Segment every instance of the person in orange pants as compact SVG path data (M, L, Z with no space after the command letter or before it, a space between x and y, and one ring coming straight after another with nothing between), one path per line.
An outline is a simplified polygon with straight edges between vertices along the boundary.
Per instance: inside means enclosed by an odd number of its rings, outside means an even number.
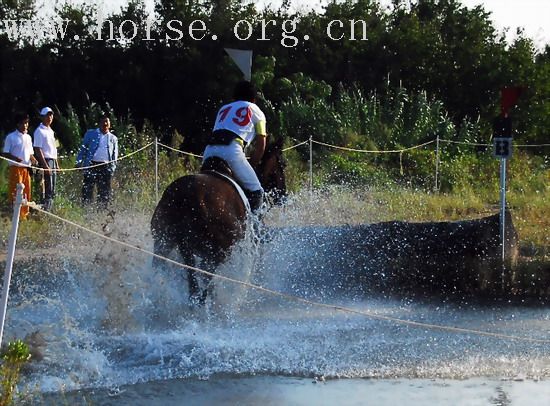
M6 136L2 152L2 156L10 160L9 164L8 187L9 200L13 204L15 200L17 183L22 183L25 187L23 193L24 197L29 201L31 200L31 178L29 172L31 164L37 164L37 160L34 158L32 140L28 133L29 119L29 115L20 113L16 117L16 130ZM20 219L27 219L29 211L28 206L22 206L20 212Z

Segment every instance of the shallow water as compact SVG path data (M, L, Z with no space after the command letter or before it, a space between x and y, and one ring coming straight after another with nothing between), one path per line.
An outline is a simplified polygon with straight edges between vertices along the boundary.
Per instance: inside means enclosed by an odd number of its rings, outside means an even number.
M472 378L467 380L419 379L394 379L390 380L368 379L348 379L321 381L303 378L261 376L257 377L227 378L213 378L206 380L168 380L135 385L121 388L118 392L96 391L83 391L64 395L63 400L72 404L89 404L114 405L157 406L238 404L239 405L328 405L424 405L428 404L441 405L489 405L500 406L517 405L546 406L550 397L550 386L548 382L518 381ZM58 394L56 397L45 396L44 403L62 398Z
M35 264L14 274L6 328L6 340L38 331L44 342L39 349L44 359L32 363L24 378L20 390L34 394L45 403L140 405L203 404L386 404L391 402L459 404L517 405L550 399L550 344L528 342L521 338L550 339L550 314L546 307L525 307L507 304L485 304L449 301L441 298L428 301L376 294L376 286L368 286L368 276L360 285L354 277L361 262L350 253L334 249L332 229L301 230L279 229L269 243L258 246L247 240L240 244L219 273L280 292L289 296L281 297L227 282L216 283L214 302L199 310L187 306L184 275L172 265L160 273L152 270L149 256L109 242L81 238L66 242L61 251L79 252L78 256L48 264ZM151 244L146 236L146 219L121 217L112 227L114 237L150 250ZM375 319L371 315L515 336L519 339L507 339L435 328L406 326L395 321ZM339 307L330 308L294 301L289 295ZM379 270L360 269L365 275L375 275Z

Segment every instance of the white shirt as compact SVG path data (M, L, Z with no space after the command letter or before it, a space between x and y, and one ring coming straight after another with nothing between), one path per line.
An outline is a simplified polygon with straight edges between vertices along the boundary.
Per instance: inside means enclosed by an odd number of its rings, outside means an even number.
M218 112L213 130L214 131L222 129L228 130L234 133L247 143L251 143L256 135L256 131L258 123L262 123L264 128L266 119L265 115L256 104L245 101L236 101L222 106Z
M45 159L57 159L57 152L56 141L54 136L54 132L51 128L46 126L42 123L35 129L34 135L34 147L41 148Z
M107 134L103 134L98 129L98 131L101 135L99 140L99 144L97 149L92 158L92 161L99 162L109 162L110 160L108 148L108 138Z
M33 153L32 139L28 133L22 133L16 130L7 135L4 144L3 153L9 153L23 161L20 163L9 162L9 166L17 166L30 165L31 163L30 157Z

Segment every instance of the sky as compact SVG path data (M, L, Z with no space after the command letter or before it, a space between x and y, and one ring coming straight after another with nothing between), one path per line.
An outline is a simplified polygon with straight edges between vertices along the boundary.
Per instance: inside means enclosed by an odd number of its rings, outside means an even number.
M514 38L517 27L522 27L528 37L532 38L537 46L542 47L546 44L550 44L550 0L462 0L463 4L470 8L474 7L478 5L483 5L486 10L492 13L491 17L497 28L501 30L509 27L507 39Z
M507 30L507 40L512 40L515 36L518 27L523 28L526 36L532 38L538 47L543 48L545 44L550 44L550 0L461 0L462 4L470 8L481 5L491 14L491 18L496 28L500 31ZM295 7L308 9L318 7L327 2L322 0L292 0ZM277 5L282 2L279 0L261 0L260 3ZM388 6L391 4L391 0L380 0L381 4Z
M533 39L536 46L543 50L545 45L550 44L550 0L462 0L463 4L470 8L481 5L491 13L491 18L496 28L501 31L505 30L507 34L507 39L512 40L515 36L518 27L522 28L527 36ZM320 9L323 4L326 4L327 0L291 0L294 8L301 10L316 9ZM123 0L72 0L75 2L97 2L105 4L107 8L115 10L127 2ZM260 5L270 4L274 7L278 7L282 2L282 0L260 0L254 2ZM153 0L146 0L147 8L152 11ZM391 4L391 0L379 0L382 4L388 6Z

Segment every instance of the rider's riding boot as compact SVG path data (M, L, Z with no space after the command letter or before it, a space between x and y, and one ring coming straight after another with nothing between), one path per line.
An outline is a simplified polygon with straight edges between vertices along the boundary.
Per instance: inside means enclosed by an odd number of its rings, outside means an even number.
M252 225L253 235L256 242L263 243L269 242L272 238L268 228L264 225L263 220L263 216L265 213L260 210L263 202L263 194L264 194L262 190L255 191L244 191L249 201L251 208L252 214L254 214Z
M263 202L263 191L261 190L251 191L245 190L245 194L248 198L252 213L256 214L256 213L261 206Z

